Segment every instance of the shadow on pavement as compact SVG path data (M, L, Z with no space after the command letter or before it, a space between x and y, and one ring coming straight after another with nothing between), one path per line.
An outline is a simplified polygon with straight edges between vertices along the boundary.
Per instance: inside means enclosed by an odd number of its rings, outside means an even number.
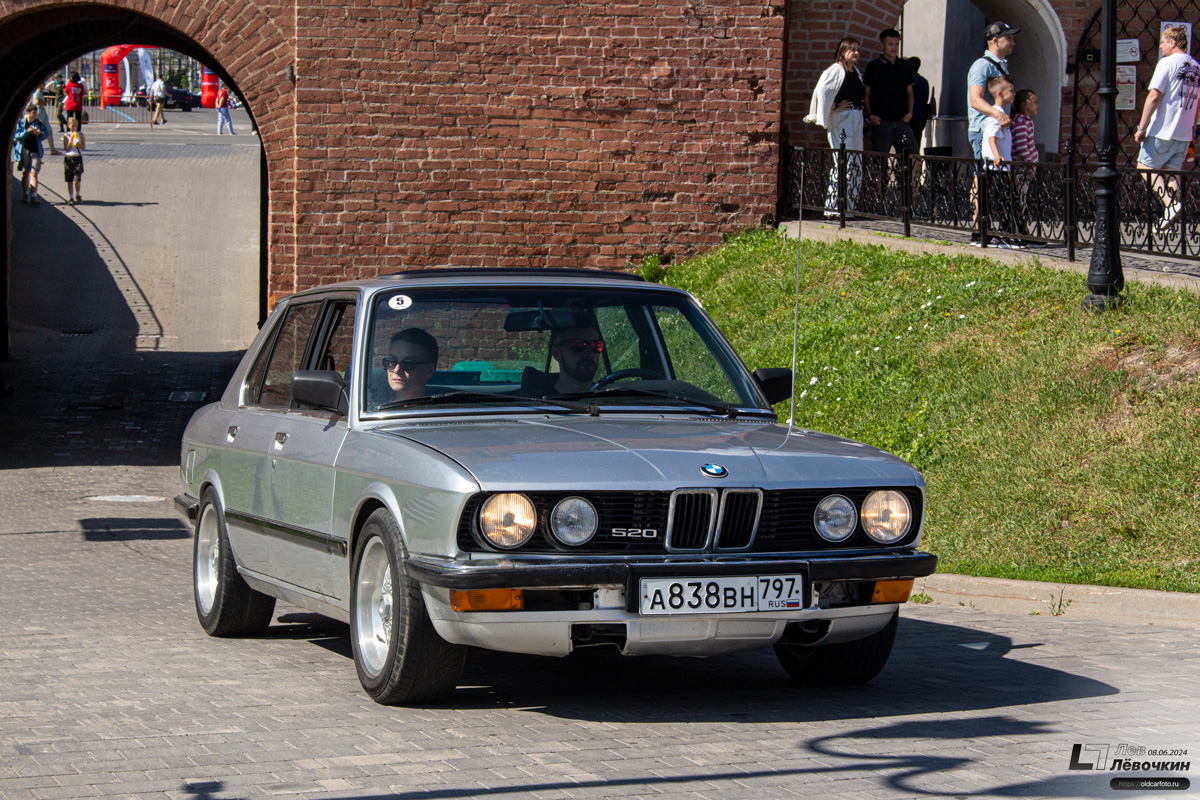
M165 466L179 464L181 436L189 418L204 403L218 400L241 357L241 352L201 353L138 351L117 353L101 346L67 344L61 351L38 358L19 357L4 365L5 379L16 391L0 403L0 470L61 466L94 465ZM172 393L201 392L203 401L173 402Z
M124 518L106 517L104 518L87 518L79 520L85 540L93 542L149 540L158 540L191 539L192 531L178 518Z
M50 186L39 209L15 203L10 216L13 229L22 232L13 239L9 293L11 360L0 366L5 387L13 389L10 397L0 397L0 470L83 465L167 466L179 463L179 440L190 416L202 403L218 400L243 352L184 352L161 349L165 333L156 310L116 245L84 215L83 221L66 216L76 212L48 201L56 189ZM81 212L89 205L149 205L145 203L86 201ZM179 392L199 393L204 399L179 401ZM14 178L11 189L20 197L20 181Z
M1116 695L1119 691L1111 685L1085 677L1008 657L1012 652L1041 646L1036 642L1014 644L1010 638L956 626L901 617L895 650L882 675L863 686L806 688L795 683L779 665L771 649L707 658L647 656L623 657L612 647L585 648L565 658L539 657L472 649L457 691L446 705L456 709L529 709L555 717L602 722L798 722L970 711ZM305 640L351 659L349 626L316 614L300 613L282 615L265 637Z

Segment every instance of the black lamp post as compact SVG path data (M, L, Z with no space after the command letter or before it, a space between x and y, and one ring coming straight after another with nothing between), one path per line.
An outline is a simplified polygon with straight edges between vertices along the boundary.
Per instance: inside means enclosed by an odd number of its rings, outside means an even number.
M1120 256L1118 189L1121 177L1116 167L1116 113L1115 102L1118 91L1116 87L1116 0L1102 0L1101 87L1098 91L1100 102L1098 141L1099 164L1093 175L1096 200L1095 232L1087 283L1089 292L1082 304L1084 309L1098 311L1123 304L1124 300L1120 295L1124 282Z

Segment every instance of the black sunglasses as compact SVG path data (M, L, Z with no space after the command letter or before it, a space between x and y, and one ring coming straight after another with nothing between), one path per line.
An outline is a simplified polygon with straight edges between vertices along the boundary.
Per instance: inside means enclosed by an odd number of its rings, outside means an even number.
M382 364L386 371L401 371L405 373L411 373L420 366L433 364L435 362L429 361L422 361L411 358L407 358L398 360L390 356L382 357Z

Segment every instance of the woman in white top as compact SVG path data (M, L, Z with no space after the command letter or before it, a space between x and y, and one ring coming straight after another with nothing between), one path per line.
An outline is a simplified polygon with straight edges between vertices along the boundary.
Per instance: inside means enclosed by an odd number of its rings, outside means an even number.
M859 56L859 41L852 37L845 37L839 43L835 62L822 73L812 97L809 114L804 120L826 128L830 147L836 150L844 143L847 150L854 154L848 155L847 194L847 211L855 208L861 176L861 157L856 154L862 152L864 123L863 108L865 93L862 74L856 66ZM838 173L836 157L831 173L826 205L826 217L837 217Z

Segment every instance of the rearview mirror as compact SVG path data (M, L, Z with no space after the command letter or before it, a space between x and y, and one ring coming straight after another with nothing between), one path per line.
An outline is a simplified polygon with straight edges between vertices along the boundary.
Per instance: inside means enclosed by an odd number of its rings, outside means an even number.
M793 393L793 374L790 368L761 368L754 371L753 376L760 389L770 404L774 405L790 398Z
M292 378L292 396L300 404L332 411L339 415L345 416L348 411L348 384L338 372L329 370L306 370L294 372Z

